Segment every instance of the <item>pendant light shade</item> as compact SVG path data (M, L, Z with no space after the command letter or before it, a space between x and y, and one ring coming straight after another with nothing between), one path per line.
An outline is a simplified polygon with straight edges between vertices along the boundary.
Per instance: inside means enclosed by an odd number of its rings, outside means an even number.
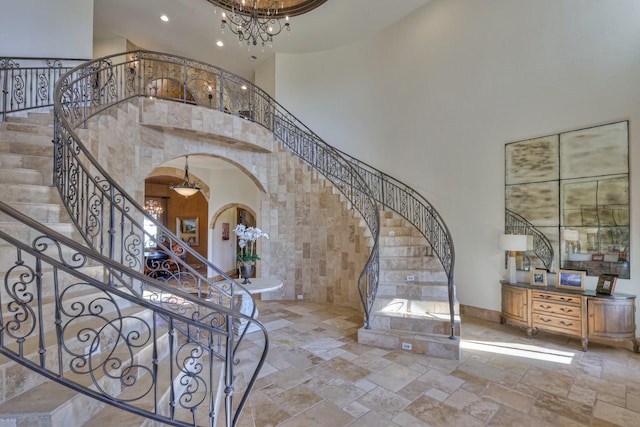
M191 182L189 177L188 166L188 155L185 158L185 174L183 180L177 183L170 186L171 189L175 191L179 194L185 197L189 197L197 193L201 188L195 182Z

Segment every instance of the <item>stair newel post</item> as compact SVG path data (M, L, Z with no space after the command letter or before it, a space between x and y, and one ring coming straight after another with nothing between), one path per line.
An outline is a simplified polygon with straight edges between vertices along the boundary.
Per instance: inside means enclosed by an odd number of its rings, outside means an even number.
M226 315L227 327L226 349L225 366L225 414L226 426L231 427L233 424L233 396L234 390L233 383L234 345L234 317L231 315ZM232 287L231 298L234 299L233 290L233 284Z
M2 79L2 116L0 122L4 122L6 120L7 102L7 96L8 92L7 90L8 68L8 64L9 60L7 59L1 62L0 62L3 66Z
M114 260L115 251L115 205L114 207L115 202L114 185L110 186L109 209L109 229L108 233L109 247L109 257Z

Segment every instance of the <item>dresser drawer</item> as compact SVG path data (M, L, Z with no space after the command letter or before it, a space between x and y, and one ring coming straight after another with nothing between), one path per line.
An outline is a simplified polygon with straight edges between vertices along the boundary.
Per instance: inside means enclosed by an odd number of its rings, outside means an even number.
M533 326L543 329L578 335L582 335L581 321L578 319L564 317L560 317L538 313L534 313L532 316Z
M537 300L567 304L575 305L580 307L582 302L582 297L578 296L565 295L543 292L545 291L532 291L532 298L536 303Z
M553 314L562 316L566 316L579 319L581 316L581 310L580 305L574 305L567 303L558 303L546 301L536 299L532 301L532 308L533 312L541 314Z

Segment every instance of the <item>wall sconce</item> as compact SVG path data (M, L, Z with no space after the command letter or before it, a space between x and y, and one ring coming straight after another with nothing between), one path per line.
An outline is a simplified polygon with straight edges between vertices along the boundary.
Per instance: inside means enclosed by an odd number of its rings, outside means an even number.
M509 253L507 265L508 275L508 282L512 284L517 283L516 276L516 252L527 251L527 235L501 234L499 241L499 248L504 251L508 251Z

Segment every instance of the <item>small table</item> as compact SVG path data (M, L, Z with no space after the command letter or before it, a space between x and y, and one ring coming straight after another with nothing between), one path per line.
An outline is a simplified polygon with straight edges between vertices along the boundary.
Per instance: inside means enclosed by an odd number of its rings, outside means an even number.
M251 283L243 285L246 289L248 293L243 290L239 290L236 294L240 296L240 311L247 316L251 316L252 312L252 300L249 295L272 291L279 289L283 286L283 282L281 279L261 278L250 278ZM254 323L248 324L249 322L244 319L240 319L238 329L241 331L246 328L246 333L250 333L261 329ZM258 310L256 306L255 319L258 319Z

